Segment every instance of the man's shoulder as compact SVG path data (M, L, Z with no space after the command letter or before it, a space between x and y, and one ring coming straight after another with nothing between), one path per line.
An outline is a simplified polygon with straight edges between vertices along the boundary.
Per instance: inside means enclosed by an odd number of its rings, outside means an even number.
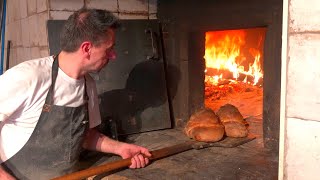
M48 56L48 57L39 58L25 61L21 63L14 67L20 69L28 68L30 70L35 69L40 70L37 68L51 68L52 66L53 59L52 56Z
M25 61L17 65L12 68L12 71L25 73L34 75L41 74L44 72L47 72L51 70L53 60L51 55L50 57L46 57L30 60Z
M8 70L3 74L3 78L5 78L9 80L13 78L17 80L36 81L34 80L45 79L50 78L52 64L53 60L52 57L43 57L45 58L41 58L25 61L13 67Z

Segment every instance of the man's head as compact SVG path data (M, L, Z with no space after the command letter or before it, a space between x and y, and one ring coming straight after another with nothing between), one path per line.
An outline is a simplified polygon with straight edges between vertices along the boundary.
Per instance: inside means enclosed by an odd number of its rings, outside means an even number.
M105 10L95 9L81 9L70 16L66 22L62 30L60 38L60 44L62 52L71 53L75 53L81 56L84 61L82 63L82 69L86 72L98 72L107 64L110 59L115 59L116 55L114 50L115 38L115 30L119 25L118 19L110 12Z
M60 46L63 51L71 53L76 51L84 41L89 41L95 46L99 46L103 42L110 38L106 33L109 28L114 29L118 27L119 23L118 19L110 12L105 10L95 9L80 9L71 15L65 23L60 36Z

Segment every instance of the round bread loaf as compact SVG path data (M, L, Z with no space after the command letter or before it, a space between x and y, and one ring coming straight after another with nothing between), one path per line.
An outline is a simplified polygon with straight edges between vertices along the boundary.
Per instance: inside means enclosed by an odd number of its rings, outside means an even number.
M225 129L226 136L231 137L246 137L248 134L247 124L243 117L239 111L236 107L230 104L226 104L226 105L220 107L217 113L218 116L222 124L224 125Z
M196 141L209 142L214 142L218 141L222 139L224 134L224 127L219 120L219 119L212 109L207 108L205 109L201 109L196 112L192 115L191 116L188 122L185 127L185 132L187 136L196 140Z

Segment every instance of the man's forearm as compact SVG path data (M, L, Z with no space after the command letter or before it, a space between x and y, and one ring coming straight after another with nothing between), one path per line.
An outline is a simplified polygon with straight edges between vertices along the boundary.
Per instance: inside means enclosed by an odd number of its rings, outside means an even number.
M108 153L119 154L117 151L118 147L121 142L116 141L104 135L97 130L98 129L92 128L94 129L90 129L86 135L85 140L83 146L86 149L91 150Z
M84 148L91 150L100 151L100 152L109 153L115 154L120 156L124 159L129 158L131 158L131 163L130 168L138 168L145 167L149 162L148 158L146 157L151 157L151 154L148 149L143 147L114 140L100 133L98 130L94 129L90 129L86 135L85 141L83 145Z
M0 179L3 180L14 180L16 179L7 172L6 171L3 167L4 166L0 165Z

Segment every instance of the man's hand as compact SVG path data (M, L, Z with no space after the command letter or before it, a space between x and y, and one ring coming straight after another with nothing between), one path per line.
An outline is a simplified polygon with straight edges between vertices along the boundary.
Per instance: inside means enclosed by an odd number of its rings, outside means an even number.
M100 152L116 154L120 156L125 159L127 158L131 158L131 162L132 164L128 167L133 168L141 168L146 166L149 162L148 156L149 157L151 157L151 154L148 149L147 149L143 147L132 144L116 141L107 137L99 132L95 128L89 130L84 141L83 146L86 149L98 151Z
M16 180L16 179L4 170L0 164L0 179L3 180Z
M119 155L124 159L129 158L131 158L131 166L130 164L129 168L142 168L149 164L149 160L148 157L151 157L151 154L148 149L147 149L143 147L132 144L130 144L119 142L117 153Z

